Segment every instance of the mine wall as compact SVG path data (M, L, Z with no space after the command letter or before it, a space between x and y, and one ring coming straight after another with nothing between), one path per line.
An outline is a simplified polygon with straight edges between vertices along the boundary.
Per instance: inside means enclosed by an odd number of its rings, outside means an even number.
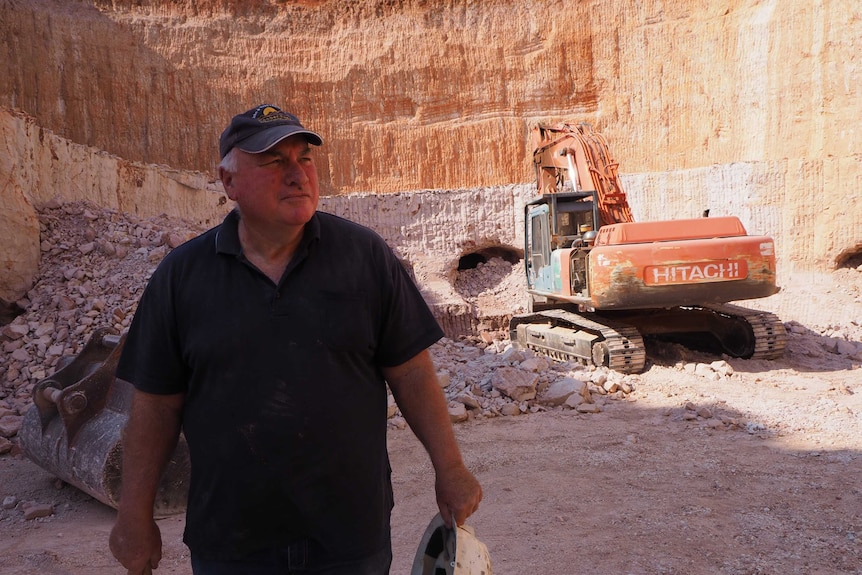
M752 234L768 234L776 239L779 283L807 282L809 274L862 265L862 158L859 129L862 16L859 0L668 0L644 3L627 0L488 1L359 0L355 2L99 0L0 0L0 60L8 71L0 76L0 301L15 301L30 288L39 266L39 206L82 200L143 218L165 214L204 226L215 225L230 207L215 177L215 141L230 116L267 101L288 107L326 140L316 156L324 207L379 230L412 269L435 309L451 309L455 319L465 304L450 286L460 264L495 253L514 260L521 249L519 204L532 188L530 129L537 123L588 122L604 135L617 162L636 221L736 214Z
M0 109L0 180L6 209L0 217L4 274L0 282L0 298L14 302L28 290L39 267L39 229L37 212L41 206L86 201L100 207L149 218L163 214L204 227L216 225L231 207L218 181L211 175L128 161L54 135L22 113ZM770 235L776 239L779 284L789 281L795 271L829 271L862 250L855 204L851 202L813 202L802 211L786 200L799 189L814 184L823 171L841 172L841 167L826 159L801 166L791 161L739 163L651 174L621 174L636 221L698 217L707 209L711 216L738 215L750 233ZM446 333L451 336L475 332L483 320L453 287L460 265L497 256L516 263L523 255L523 204L534 194L534 184L526 182L467 189L419 190L386 194L362 193L321 197L320 208L373 228L389 243L413 274Z

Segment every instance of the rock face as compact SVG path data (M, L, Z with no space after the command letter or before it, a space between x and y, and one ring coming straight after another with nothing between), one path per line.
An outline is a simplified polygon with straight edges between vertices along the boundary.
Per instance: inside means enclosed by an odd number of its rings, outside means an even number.
M0 240L4 244L0 251L0 316L4 313L6 307L24 294L29 288L38 268L40 252L39 247L39 225L36 211L26 194L19 187L8 185L3 188L3 208L0 212ZM0 157L0 163L7 159Z
M266 100L289 108L325 137L318 163L324 193L331 195L429 190L472 190L531 183L529 129L536 121L589 121L608 139L625 181L636 220L695 217L708 208L713 215L739 215L750 232L776 236L782 274L860 263L862 212L858 207L862 172L862 132L854 128L862 112L860 69L862 10L856 0L762 2L758 0L631 2L627 0L540 2L506 1L430 3L413 0L286 2L203 0L192 2L0 0L0 59L9 71L0 75L0 143L7 158L0 165L3 193L38 207L46 202L85 200L138 215L166 213L202 223L225 208L213 182L217 160L215 141L231 115ZM25 206L22 219L0 225L0 246L13 234L33 238L33 220ZM0 296L9 299L18 289L0 285ZM2 248L0 266L10 267L11 256ZM445 226L462 226L457 212ZM354 213L365 213L372 202L364 202Z
M535 2L512 0L435 3L413 0L282 2L203 0L180 2L118 0L5 2L0 30L0 59L13 65L0 81L0 104L24 110L59 135L133 161L166 164L179 169L210 171L217 160L214 141L232 114L266 100L285 105L322 132L328 147L324 181L332 192L474 187L530 181L527 133L532 121L571 118L591 122L613 143L625 173L658 172L743 162L807 161L788 170L803 189L810 162L834 157L833 169L851 170L861 135L852 128L862 109L859 88L860 5L854 0L721 1L689 0L637 3L626 0Z
M0 300L14 302L29 289L39 265L40 233L36 207L54 206L86 199L100 206L146 217L153 217L165 213L203 225L213 224L221 219L229 208L227 198L207 175L130 162L60 137L35 124L33 118L0 109L0 187L2 191L3 209L0 213Z

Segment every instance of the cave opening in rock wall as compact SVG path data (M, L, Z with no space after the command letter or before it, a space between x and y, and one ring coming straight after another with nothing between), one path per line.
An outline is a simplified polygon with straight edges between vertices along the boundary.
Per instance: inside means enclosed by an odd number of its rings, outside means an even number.
M493 246L479 249L463 255L458 262L458 266L454 281L454 289L467 301L475 304L477 296L493 292L498 299L519 298L523 289L513 277L520 279L523 275L522 256L520 251L509 247L499 246ZM507 303L499 302L505 309L511 306Z
M458 272L466 270L476 269L480 263L485 264L491 259L496 257L504 260L513 265L518 264L522 257L517 249L495 246L478 250L464 255L459 259L458 268Z
M518 311L520 303L524 300L525 288L525 280L522 261L522 251L510 247L497 245L474 250L464 254L459 258L453 284L454 289L464 300L468 307L471 325L474 331L506 331L509 319L514 312Z
M2 298L0 298L0 326L6 325L12 322L17 316L22 314L25 310L15 302L8 302Z
M862 244L844 250L836 257L835 264L835 269L848 268L858 268L862 267Z

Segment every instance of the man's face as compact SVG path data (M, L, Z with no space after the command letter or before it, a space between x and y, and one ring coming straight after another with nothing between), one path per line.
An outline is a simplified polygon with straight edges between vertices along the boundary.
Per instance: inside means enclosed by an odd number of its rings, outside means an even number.
M266 152L251 154L237 150L237 169L233 172L219 170L228 197L237 203L243 219L250 225L303 225L311 219L317 207L319 196L318 179L310 145L301 134L284 140Z

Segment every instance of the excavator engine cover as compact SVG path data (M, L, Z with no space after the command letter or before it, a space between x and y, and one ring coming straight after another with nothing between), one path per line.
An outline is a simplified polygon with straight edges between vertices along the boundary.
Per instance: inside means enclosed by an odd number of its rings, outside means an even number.
M95 331L81 352L53 374L37 383L33 391L33 405L25 415L19 435L22 450L36 464L107 505L116 508L119 503L122 468L122 433L128 418L133 390L131 384L115 377L116 367L125 338L109 327ZM182 436L163 476L154 507L155 517L174 515L185 510L190 470L188 448Z
M772 237L748 235L737 217L722 217L634 223L623 223L605 226L599 230L594 248L590 252L590 295L593 307L599 310L651 308L722 303L733 301L767 297L777 292L775 252Z

